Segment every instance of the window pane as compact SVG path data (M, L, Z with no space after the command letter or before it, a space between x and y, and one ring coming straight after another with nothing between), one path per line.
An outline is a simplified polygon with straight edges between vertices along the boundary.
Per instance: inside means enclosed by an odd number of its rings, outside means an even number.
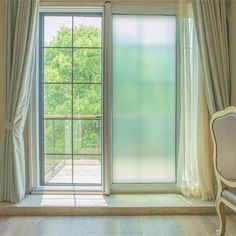
M86 16L88 17L74 17L74 35L73 33L74 45L76 47L101 47L101 17L92 17Z
M101 156L97 155L74 155L73 167L74 179L74 183L81 184L97 184L101 185Z
M100 115L101 113L101 87L100 85L92 84L81 84L77 85L74 85L74 91L73 89L74 96L74 100L73 104L74 104L73 110L74 108L74 115Z
M44 19L44 46L49 47L71 47L72 45L72 16L45 16Z
M71 82L72 76L72 49L66 49L58 48L60 49L52 48L45 48L44 51L44 81L47 82L54 82L52 83L59 82Z
M176 60L175 28L176 22L176 18L171 16L144 16L115 15L113 18L113 122L113 183L163 183L175 182L175 112Z
M44 87L44 114L47 115L54 115L58 118L63 118L63 117L58 115L71 115L72 107L72 96L71 85L50 84L45 84ZM68 118L68 116L64 116L64 118Z
M71 146L72 148L71 140L72 136L71 135L71 120L62 119L58 118L55 118L55 116L51 117L50 115L46 116L45 115L44 128L44 152L47 154L72 154Z
M99 120L75 120L77 116L74 116L73 127L73 136L74 134L73 141L73 148L74 148L73 152L76 154L101 154L101 121Z
M89 14L85 13L61 13L57 15L50 13L43 13L42 26L43 32L40 36L43 40L40 51L40 57L42 72L42 88L43 99L42 103L44 120L41 122L43 130L43 137L42 157L43 169L41 173L46 173L43 177L46 184L97 184L101 185L101 153L102 127L101 106L102 102L101 93L101 67L102 61L101 38L102 16L100 13L93 13Z
M45 182L48 183L72 183L72 159L71 155L45 155Z
M74 82L95 83L101 82L101 49L74 49L74 77Z

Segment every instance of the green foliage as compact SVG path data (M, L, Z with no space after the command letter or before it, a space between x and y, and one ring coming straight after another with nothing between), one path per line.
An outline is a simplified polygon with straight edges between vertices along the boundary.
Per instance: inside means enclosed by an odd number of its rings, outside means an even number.
M44 51L44 81L48 83L44 87L44 115L50 115L61 116L63 115L68 117L72 115L72 108L74 116L93 115L101 115L101 84L88 84L91 83L101 83L101 48L100 50L101 41L100 33L98 28L81 25L74 29L73 40L73 49L64 47L72 47L72 30L66 27L61 27L60 29ZM54 121L54 131L52 121L45 121L44 130L44 140L45 152L50 153L72 153L72 131L71 133L72 124L71 120L64 121L63 119ZM74 120L73 124L74 142L74 153L96 153L100 152L100 122L93 120ZM59 84L51 84L53 83L61 83ZM72 102L73 95L73 104Z

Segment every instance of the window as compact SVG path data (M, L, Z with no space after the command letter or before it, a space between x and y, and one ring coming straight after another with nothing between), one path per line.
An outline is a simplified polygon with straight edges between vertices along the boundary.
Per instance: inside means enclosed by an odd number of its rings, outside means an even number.
M113 125L112 129L113 139L113 183L175 183L175 141L176 97L176 16L150 15L120 15L113 15L113 93Z
M39 107L40 169L40 185L46 186L77 186L76 190L84 189L89 192L95 186L102 191L109 187L113 191L121 192L126 190L142 192L143 187L152 186L148 191L157 190L157 184L174 186L176 182L176 123L177 105L176 17L174 13L166 14L156 13L155 8L150 12L146 9L142 14L128 10L124 12L121 7L113 7L110 15L106 13L103 21L103 12L97 13L94 9L77 13L71 11L66 13L53 13L45 12L40 15L40 53Z
M41 106L41 148L40 163L41 175L41 184L46 185L102 185L102 123L102 56L102 14L88 14L84 13L78 14L55 14L43 13L41 16L41 42L40 46L41 60L40 68L41 74Z

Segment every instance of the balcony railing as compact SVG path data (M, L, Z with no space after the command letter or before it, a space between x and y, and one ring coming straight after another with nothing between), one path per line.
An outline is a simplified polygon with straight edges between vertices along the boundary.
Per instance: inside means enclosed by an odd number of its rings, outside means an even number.
M100 115L44 115L44 138L45 178L46 182L50 181L54 177L62 170L65 165L87 165L101 162L100 161L101 151L101 124L102 116Z
M70 115L44 115L44 120L73 120L71 119L76 120L101 120L102 118L102 116L100 115L72 115L74 116Z

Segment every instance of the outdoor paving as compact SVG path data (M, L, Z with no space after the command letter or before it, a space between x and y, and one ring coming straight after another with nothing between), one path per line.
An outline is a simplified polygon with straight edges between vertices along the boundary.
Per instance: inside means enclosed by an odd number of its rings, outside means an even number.
M61 166L59 170L53 175L52 176L47 178L48 183L70 183L72 182L72 170L73 171L73 175L74 177L73 181L74 183L83 184L101 184L101 164L96 163L92 164L88 164L84 163L85 164L74 164L73 167L74 166L73 170L72 169L72 165L71 164L66 164Z

